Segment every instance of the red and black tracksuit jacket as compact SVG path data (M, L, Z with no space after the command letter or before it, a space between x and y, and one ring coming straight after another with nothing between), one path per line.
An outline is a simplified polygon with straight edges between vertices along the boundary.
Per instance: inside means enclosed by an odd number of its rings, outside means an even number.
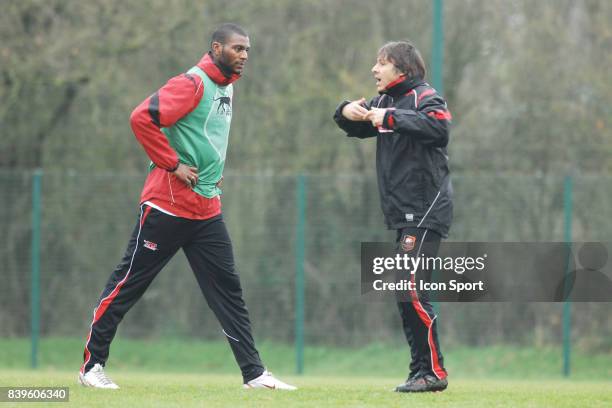
M141 194L141 203L148 201L177 216L190 219L209 219L221 213L221 204L218 196L212 199L199 195L170 173L178 166L178 157L161 128L170 127L193 111L199 104L206 90L200 76L183 73L172 78L158 90L139 104L130 115L130 124L134 134L155 166L149 173ZM228 77L215 65L209 53L206 53L197 64L213 81L223 86L231 84L241 77L237 73Z
M387 109L382 128L373 127L370 122L357 122L346 119L341 112L348 101L341 102L335 113L334 119L338 125L350 137L365 138L377 136L376 168L382 209L388 229L399 229L407 227L416 227L434 230L443 237L447 237L452 219L452 187L450 178L447 151L451 121L451 115L443 98L428 84L420 78L409 79L402 77L389 85L386 90L365 104L366 110L375 107Z

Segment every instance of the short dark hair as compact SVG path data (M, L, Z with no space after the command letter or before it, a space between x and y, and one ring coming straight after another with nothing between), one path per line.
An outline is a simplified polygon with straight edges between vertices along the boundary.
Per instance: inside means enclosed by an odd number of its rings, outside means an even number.
M398 70L410 78L418 77L419 78L424 79L426 74L426 70L424 61L418 49L408 41L396 41L392 42L388 42L379 49L378 56L387 60L393 64Z
M241 36L248 37L248 35L244 29L238 25L233 23L224 23L219 26L213 33L211 37L211 49L213 42L218 42L224 45L232 34L237 34Z

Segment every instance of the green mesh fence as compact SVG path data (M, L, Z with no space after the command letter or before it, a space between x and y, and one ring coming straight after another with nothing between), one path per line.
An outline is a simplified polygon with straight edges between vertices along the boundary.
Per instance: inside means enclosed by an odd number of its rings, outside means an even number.
M120 260L138 215L138 200L145 174L45 172L42 177L40 336L86 336L93 309L109 274ZM392 241L395 235L383 227L375 176L307 175L305 238L305 343L356 346L376 342L403 342L398 316L394 303L364 303L360 298L359 250L361 241ZM257 339L293 343L295 331L295 255L297 215L296 176L265 174L229 174L224 181L223 211L233 241L236 261ZM456 241L563 241L564 176L537 177L513 174L456 174L454 178L455 198L455 219L449 239ZM0 337L30 336L30 294L32 187L32 172L6 171L0 173L1 204L0 228L4 236L0 244ZM545 303L443 304L439 305L441 335L446 345L520 344L537 345L560 345L563 304ZM177 254L119 326L122 337L191 337L205 339L223 339L218 323L208 308L182 252ZM612 176L574 176L573 240L608 240L612 235ZM608 347L612 328L608 304L573 304L574 317L588 312L589 319L573 319L572 334L577 342L593 348Z

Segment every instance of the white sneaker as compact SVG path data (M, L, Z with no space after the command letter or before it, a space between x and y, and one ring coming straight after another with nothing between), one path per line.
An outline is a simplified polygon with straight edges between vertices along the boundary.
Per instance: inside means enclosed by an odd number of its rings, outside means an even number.
M79 373L79 383L84 386L89 387L108 389L119 389L119 386L114 383L110 378L105 375L104 368L98 363L85 374Z
M254 379L243 385L243 388L247 389L262 388L281 390L288 390L290 391L297 390L297 387L287 384L281 381L276 378L269 372L266 369L260 376Z

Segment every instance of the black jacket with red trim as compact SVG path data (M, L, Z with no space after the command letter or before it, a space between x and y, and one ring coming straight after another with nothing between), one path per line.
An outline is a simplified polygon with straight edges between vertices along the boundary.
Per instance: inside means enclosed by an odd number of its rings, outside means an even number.
M351 121L345 118L341 112L348 101L341 102L335 113L334 119L340 128L344 130L349 137L366 138L377 137L376 168L382 209L388 229L398 229L406 227L420 227L434 230L446 239L452 220L452 188L447 153L451 116L444 99L428 84L421 79L407 79L402 77L397 81L390 84L385 91L365 104L366 110L375 107L387 109L382 126L378 128L372 126L371 122Z

